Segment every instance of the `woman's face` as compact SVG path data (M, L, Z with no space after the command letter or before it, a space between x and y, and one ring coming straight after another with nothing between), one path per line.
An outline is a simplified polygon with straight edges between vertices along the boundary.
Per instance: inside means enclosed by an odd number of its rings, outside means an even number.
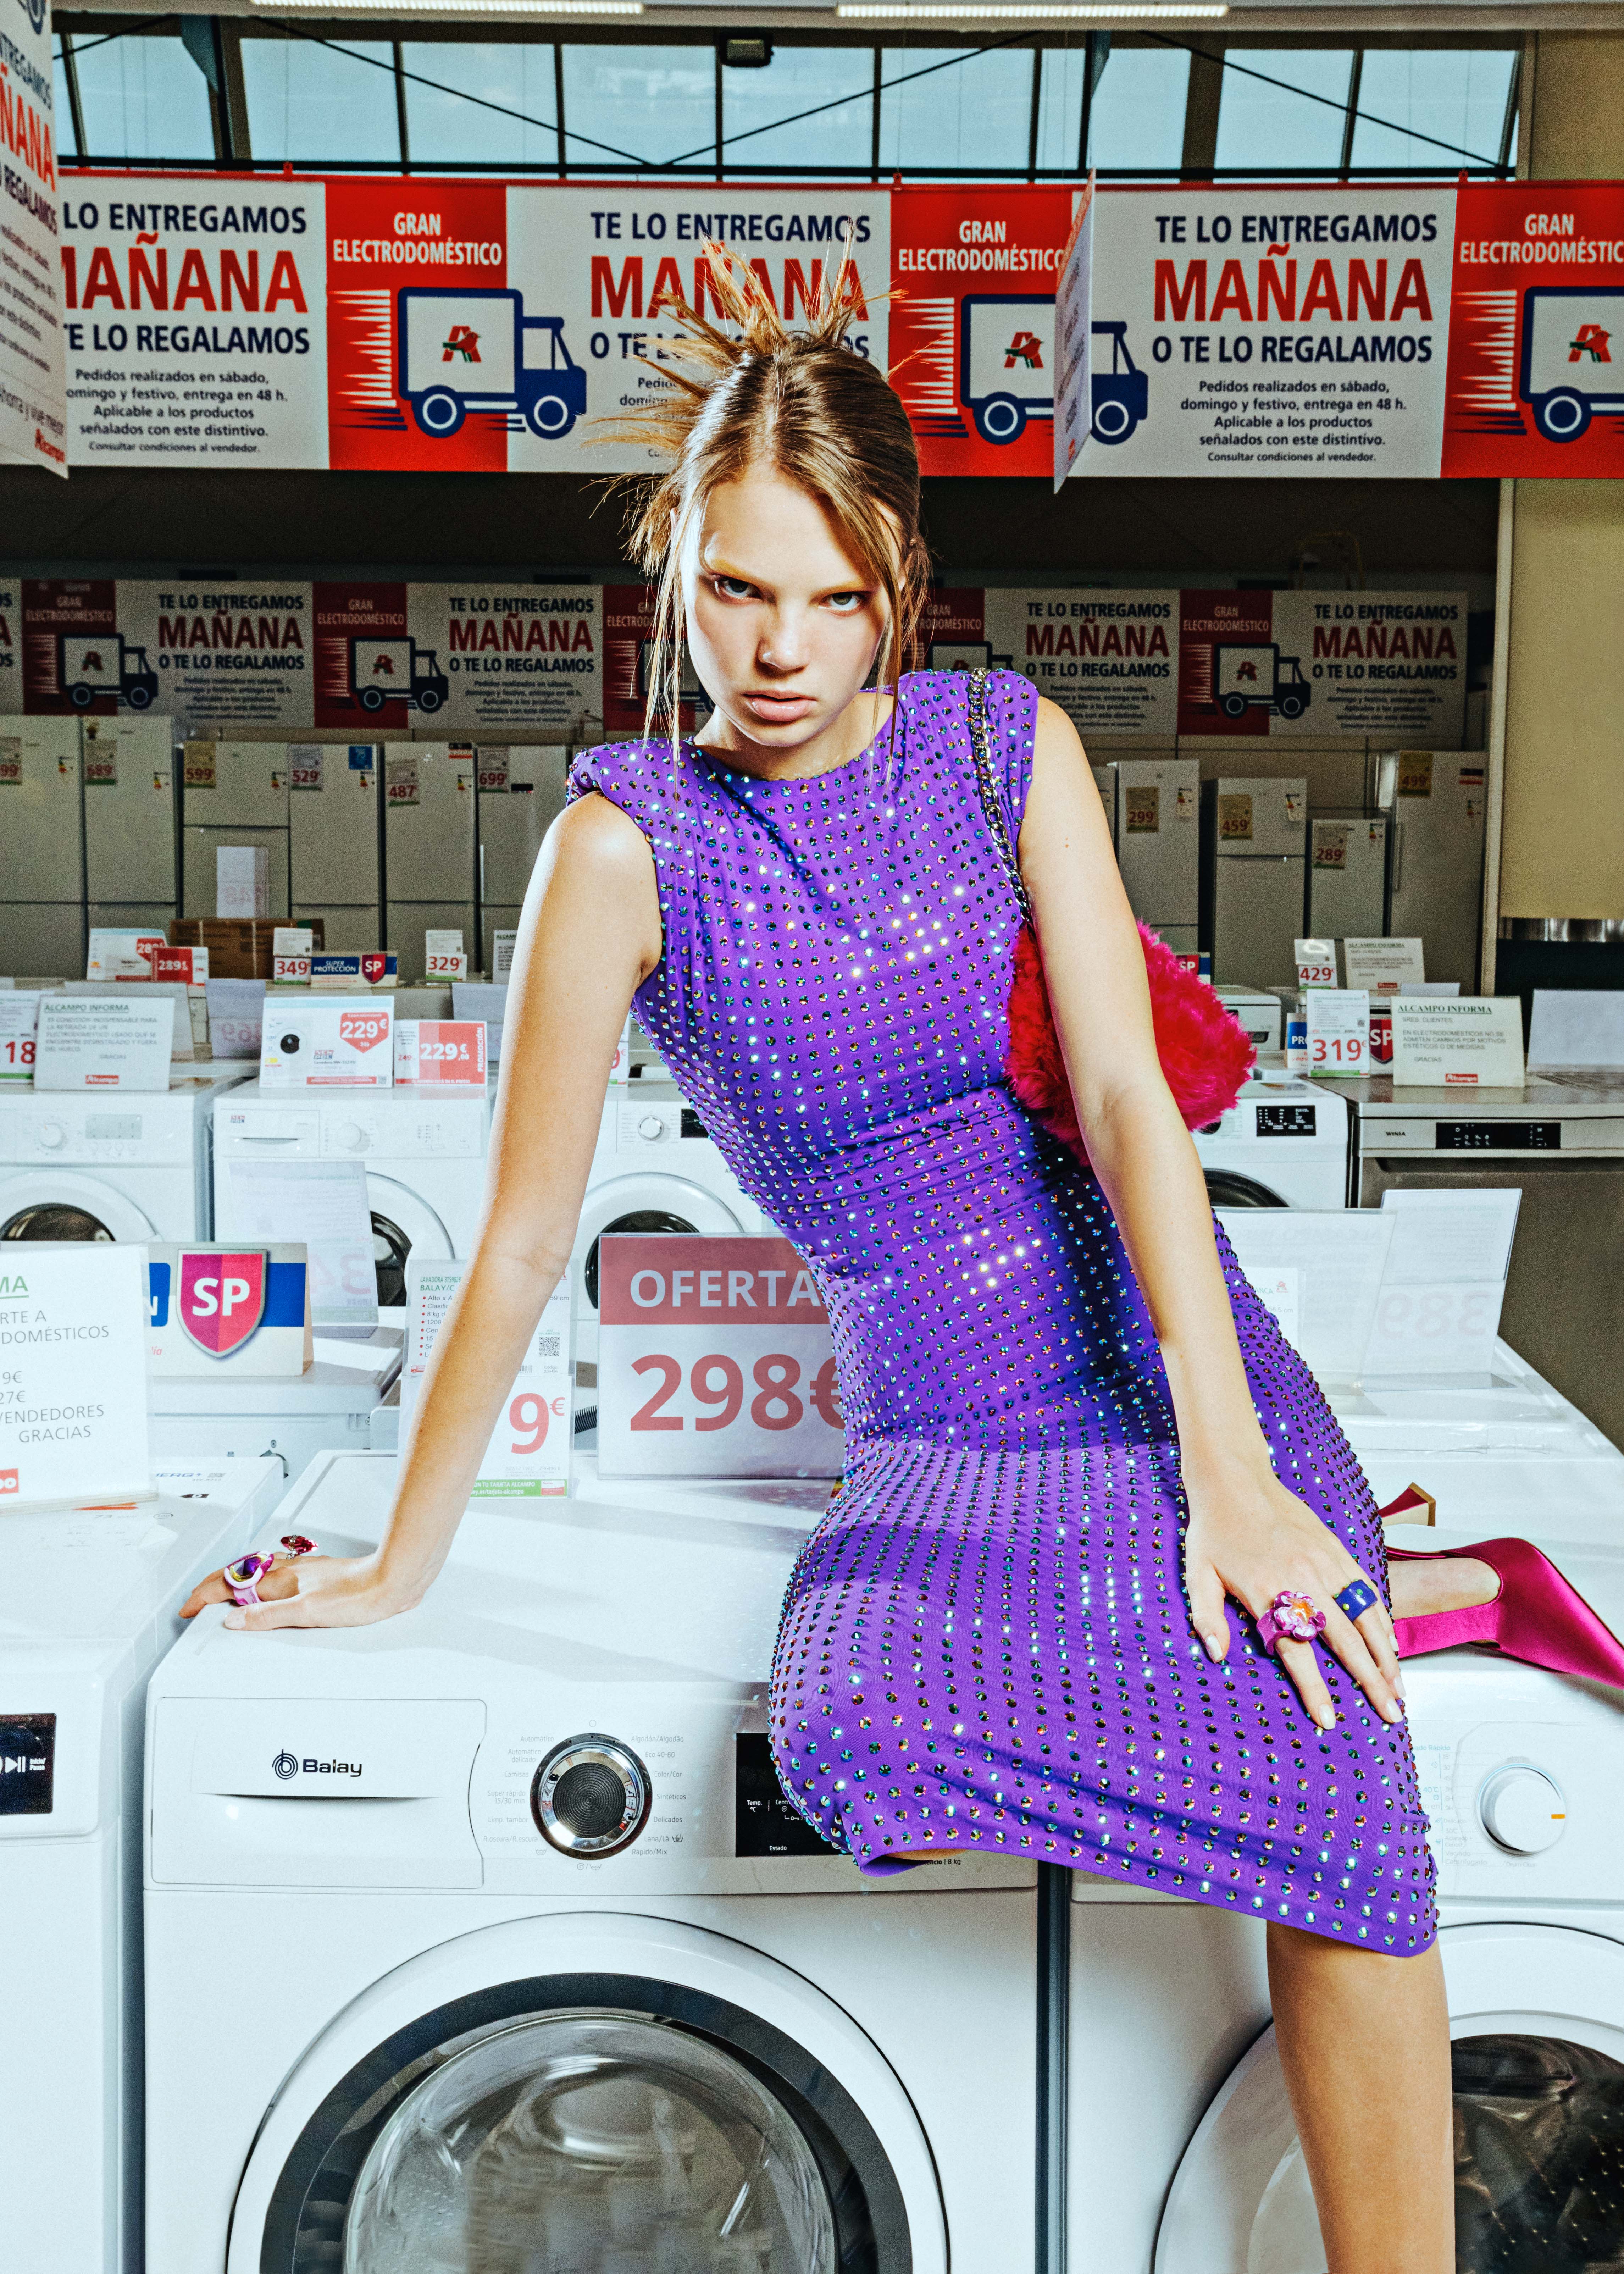
M681 564L689 644L697 676L717 709L742 740L778 751L797 751L829 732L858 695L870 670L889 617L883 594L847 553L822 508L807 493L773 471L754 468L738 481L712 490Z

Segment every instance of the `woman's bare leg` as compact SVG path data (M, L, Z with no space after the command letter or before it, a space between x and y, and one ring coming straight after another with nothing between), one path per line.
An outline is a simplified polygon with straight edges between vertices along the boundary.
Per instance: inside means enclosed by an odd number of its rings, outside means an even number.
M1440 1954L1397 1959L1280 1924L1270 1924L1267 1938L1269 1982L1279 2050L1319 2212L1329 2274L1455 2274L1452 2107L1447 2015Z

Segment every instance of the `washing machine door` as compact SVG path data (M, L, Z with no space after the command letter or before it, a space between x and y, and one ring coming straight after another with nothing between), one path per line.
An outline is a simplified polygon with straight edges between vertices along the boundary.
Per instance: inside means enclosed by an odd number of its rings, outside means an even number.
M1465 2274L1610 2274L1624 2259L1624 1945L1601 1935L1556 1926L1507 1924L1445 1929L1440 1938L1450 2012L1455 2114L1456 2264ZM1157 2240L1154 2274L1325 2274L1327 2261L1271 2026L1231 2073L1193 2137L1170 2188Z
M0 1182L0 1241L149 1241L160 1237L153 1223L135 1202L94 1177L67 1171L29 1170Z
M633 1171L588 1188L571 1261L576 1292L576 1348L578 1356L596 1360L598 1312L598 1242L605 1232L671 1233L738 1236L745 1228L726 1201L688 1178L649 1170Z
M1266 1184L1234 1170L1204 1167L1203 1171L1210 1205L1214 1209L1245 1208L1277 1209L1289 1207L1289 1201Z
M372 1219L378 1303L381 1306L403 1305L406 1300L406 1269L408 1259L414 1252L424 1261L451 1260L455 1252L445 1224L434 1209L417 1193L395 1178L368 1171L366 1181Z
M462 2274L466 2269L677 2269L693 2274L947 2274L946 2232L929 2150L906 2093L871 2039L820 1989L735 1939L655 1917L565 1913L488 1927L446 1944L395 1971L345 2009L288 2077L256 2138L233 2211L226 2274Z

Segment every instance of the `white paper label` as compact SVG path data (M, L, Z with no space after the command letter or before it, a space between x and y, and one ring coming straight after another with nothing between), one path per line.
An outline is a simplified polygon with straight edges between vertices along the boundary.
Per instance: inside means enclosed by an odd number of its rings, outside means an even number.
M1398 996L1393 1001L1393 1081L1395 1086L1521 1088L1524 1075L1520 1001L1515 998L1448 998Z
M1301 938L1294 942L1295 960L1297 984L1300 989L1313 987L1336 988L1337 984L1336 953L1335 940L1323 938Z
M151 977L154 952L167 944L162 930L125 929L93 929L89 934L86 979L103 982Z
M499 929L492 932L492 978L494 983L506 984L510 977L517 934L516 930Z
M617 1046L609 1077L610 1087L623 1086L629 1081L631 1060L631 1023L629 1015Z
M1369 1072L1369 997L1364 989L1314 989L1308 990L1305 1000L1307 1072L1313 1076L1358 1077Z
M318 744L290 744L288 748L290 792L320 793L324 786L324 746Z
M1384 1278L1386 1260L1394 1237L1394 1219L1382 1210L1220 1209L1217 1214L1244 1272L1255 1285L1290 1269L1297 1274L1297 1322L1289 1337L1320 1381L1352 1382L1361 1374Z
M1367 1375L1403 1376L1491 1373L1521 1193L1511 1188L1459 1192L1392 1189L1383 1195L1383 1213L1394 1216L1395 1230L1365 1362Z
M1424 943L1420 938L1347 938L1342 943L1346 980L1349 988L1363 988L1372 997L1396 995L1410 985L1425 983Z
M39 1002L41 998L38 990L0 990L0 1085L32 1084L34 1077Z
M468 975L468 957L460 949L456 951L426 951L425 955L425 978L429 983L449 983L467 980Z
M150 1494L145 1335L147 1306L146 1250L131 1243L10 1244L0 1269L0 1510L21 1504L71 1505L94 1498Z
M263 1018L267 990L264 980L208 980L206 990L212 1053L215 1059L255 1059L260 1055Z
M573 1441L570 1279L567 1273L545 1308L485 1450L470 1496L473 1499L563 1497L569 1493ZM404 1451L408 1423L441 1323L469 1267L463 1261L420 1262L415 1256L408 1261L408 1343L401 1385L401 1440Z
M266 1088L323 1087L388 1088L393 1082L393 1005L388 998L321 998L312 996L283 1003L266 999L260 1051L260 1082Z
M216 1225L217 1239L224 1240L304 1241L308 1248L312 1316L314 1329L363 1329L377 1321L377 1295L372 1231L365 1170L357 1161L246 1162L231 1157L223 1184L223 1222Z
M168 1090L177 1005L172 994L137 988L116 998L44 996L40 1000L35 1065L35 1088L54 1091L119 1090L162 1091Z
M789 1243L775 1238L606 1234L600 1244L599 1464L603 1475L835 1476L844 1465L844 1439L830 1327L809 1271Z

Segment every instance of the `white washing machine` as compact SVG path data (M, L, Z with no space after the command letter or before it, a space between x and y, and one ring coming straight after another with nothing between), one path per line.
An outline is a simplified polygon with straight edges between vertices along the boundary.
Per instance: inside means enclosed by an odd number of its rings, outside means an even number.
M292 1480L323 1451L365 1451L373 1448L372 1418L399 1378L403 1352L403 1329L383 1324L366 1341L314 1337L312 1363L298 1376L246 1376L226 1370L216 1378L195 1375L148 1377L149 1443L155 1461L188 1456L212 1459L274 1457L285 1481Z
M1195 1133L1194 1141L1214 1206L1339 1209L1346 1207L1349 1173L1350 1121L1347 1101L1332 1088L1278 1071L1255 1071L1235 1105L1210 1127Z
M213 1237L213 1193L210 1171L211 1111L217 1097L241 1086L252 1069L245 1064L172 1072L169 1092L86 1096L0 1090L0 1240L206 1240Z
M327 1092L263 1088L255 1080L222 1103L214 1120L215 1207L221 1238L231 1237L230 1169L235 1161L354 1159L365 1164L373 1229L379 1304L403 1304L407 1259L412 1252L437 1261L471 1254L483 1194L490 1124L490 1091L466 1090L439 1096L412 1088Z
M1035 1871L1021 1861L970 1857L870 1883L823 1848L782 1802L766 1750L766 1683L784 1583L823 1499L814 1487L599 1487L583 1462L580 1498L522 1516L477 1505L425 1602L387 1628L243 1637L207 1612L160 1668L147 1709L148 2265L167 2274L294 2274L341 2264L380 2274L482 2267L790 2274L1030 2274L1034 2254ZM392 1458L335 1455L306 1473L276 1517L342 1554L376 1540L395 1477Z
M1438 1524L1484 1538L1509 1534L1624 1548L1624 1452L1501 1338L1487 1378L1417 1386L1326 1384L1326 1395L1381 1505L1387 1505L1414 1483L1435 1499ZM1396 1545L1427 1546L1426 1532L1395 1526L1391 1535Z
M181 1632L176 1612L199 1576L249 1545L284 1489L275 1462L158 1465L153 1501L0 1518L0 1909L9 1954L0 2041L0 2186L6 2274L139 2274L140 2265L141 2073L140 1844L142 1735L146 1684L154 1661Z
M1462 2268L1601 2270L1617 2266L1624 2228L1616 2143L1624 2097L1624 1867L1618 1797L1624 1765L1624 1696L1603 1685L1575 1682L1468 1647L1407 1662L1408 1707L1440 1879L1443 1954L1455 2049L1458 2263ZM1071 2263L1140 2274L1321 2274L1327 2266L1270 2024L1262 1923L1196 1905L1141 1897L1080 1874L1073 1885L1067 2175ZM1546 1543L1550 1553L1615 1630L1624 1630L1624 1554Z
M687 1104L673 1082L638 1079L608 1091L574 1250L576 1365L595 1368L598 1353L598 1242L605 1231L730 1235L771 1232L774 1227L742 1189L694 1109Z

